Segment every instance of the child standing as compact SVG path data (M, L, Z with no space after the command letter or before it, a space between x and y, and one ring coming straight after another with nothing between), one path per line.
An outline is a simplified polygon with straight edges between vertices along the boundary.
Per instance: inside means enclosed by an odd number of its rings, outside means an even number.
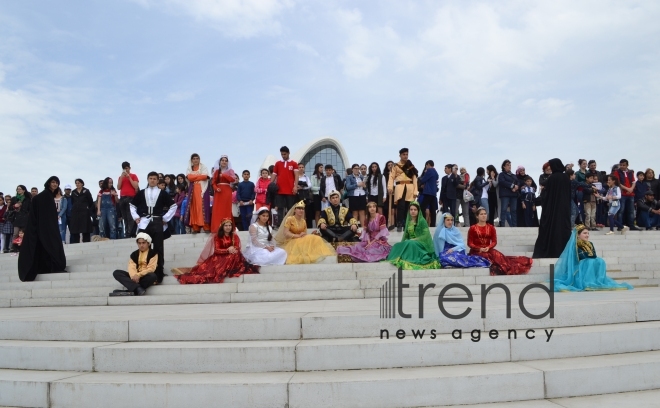
M250 176L250 172L245 169L242 173L243 182L242 180L238 185L237 190L237 199L239 207L242 226L242 231L247 231L250 225L254 206L254 201L256 196L255 189L255 184L249 180Z
M270 205L266 203L266 198L268 187L270 183L270 179L268 170L264 168L260 170L260 177L257 181L255 188L255 204L256 208L266 207L270 209Z
M622 231L622 235L629 227L624 227L620 220L616 216L620 208L621 192L618 179L613 176L608 176L608 180L607 183L609 188L605 198L609 204L608 214L610 231L605 234L610 235L614 234L613 228L616 223L617 231Z
M534 227L534 214L536 210L535 202L536 190L532 185L533 184L533 180L529 175L524 178L525 185L521 189L521 195L522 207L524 211L524 216L526 227Z
M183 185L179 184L175 186L175 195L174 200L177 205L177 209L172 219L174 234L185 234L185 230L182 223L181 218L182 214L185 214L182 209L182 204L186 196L186 192Z
M587 172L586 181L590 188L585 188L583 191L583 202L585 214L585 226L592 231L600 231L597 227L596 221L597 201L600 197L599 191L597 189L594 184L597 180L597 174L593 172Z
M642 219L641 212L637 208L637 203L644 201L646 192L648 191L649 187L645 180L645 173L641 171L636 172L637 181L633 189L634 195L636 214L636 222L637 226L641 227L644 222Z
M582 188L589 188L586 182L577 182L575 172L572 170L567 170L566 173L568 175L571 182L571 228L575 228L575 222L580 212L581 203L578 203L577 198L577 189L581 187Z

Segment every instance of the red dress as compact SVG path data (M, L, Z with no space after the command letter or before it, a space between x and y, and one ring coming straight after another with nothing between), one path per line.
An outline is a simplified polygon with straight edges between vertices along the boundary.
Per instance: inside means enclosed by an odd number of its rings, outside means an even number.
M216 170L212 179L212 186L214 194L213 200L211 224L211 232L216 235L223 219L228 219L233 220L232 209L232 189L230 183L234 183L236 181L233 172L226 172L218 175L218 170ZM217 191L218 187L221 191Z
M470 255L474 255L483 257L491 261L490 272L491 275L516 275L528 273L533 263L533 259L523 256L505 256L500 252L494 249L497 244L497 234L494 226L487 224L482 227L477 224L471 226L468 232L468 245L470 248ZM480 252L479 250L485 247L489 248L489 252Z
M240 251L241 244L238 236L234 233L232 238L225 236L220 238L216 235L214 238L214 253L201 263L193 267L190 272L176 277L181 284L222 283L226 277L236 277L245 274L250 274L259 273L259 267L249 264ZM233 254L228 253L228 248L232 246L240 250Z

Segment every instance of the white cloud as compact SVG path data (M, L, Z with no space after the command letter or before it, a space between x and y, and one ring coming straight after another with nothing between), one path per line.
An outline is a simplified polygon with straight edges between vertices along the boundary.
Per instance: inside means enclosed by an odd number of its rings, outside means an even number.
M281 33L282 29L281 25L277 18L284 10L293 7L293 0L161 0L132 0L144 7L151 8L159 8L166 7L175 11L182 11L199 21L207 23L230 37L247 38L263 35L277 35Z
M541 113L550 118L558 118L564 116L573 110L575 106L573 101L554 98L548 98L540 100L536 100L531 98L526 100L521 104L525 107L533 107L539 110Z
M195 95L195 93L190 91L181 91L179 92L173 92L168 94L165 99L168 102L180 102L188 100L194 99Z

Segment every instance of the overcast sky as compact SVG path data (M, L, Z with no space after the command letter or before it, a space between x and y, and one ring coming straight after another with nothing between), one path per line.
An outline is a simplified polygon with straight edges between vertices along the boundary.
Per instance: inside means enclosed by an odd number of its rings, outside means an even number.
M17 184L40 187L50 175L58 175L64 185L81 176L94 190L97 179L119 176L121 161L128 160L144 183L148 171L184 173L190 153L198 152L209 167L222 154L228 154L236 170L256 170L267 154L277 155L281 144L295 150L319 136L333 136L343 144L352 162L365 163L396 159L399 147L410 147L410 159L419 167L432 158L439 167L449 162L465 166L473 176L477 166L500 165L505 157L537 177L546 159L557 156L566 161L595 158L602 170L626 156L634 170L660 166L658 147L660 122L660 1L418 1L174 0L0 1L0 112L1 192L13 191Z

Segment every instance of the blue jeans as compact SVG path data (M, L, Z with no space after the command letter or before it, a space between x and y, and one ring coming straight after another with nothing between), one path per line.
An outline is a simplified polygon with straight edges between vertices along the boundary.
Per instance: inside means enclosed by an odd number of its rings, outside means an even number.
M660 226L660 215L651 213L646 211L640 211L639 214L641 220L640 227L644 227L648 229Z
M58 225L61 238L61 242L65 242L66 238L67 222L67 219L66 214L65 214L61 216L59 225Z
M490 212L488 200L487 196L481 198L479 205L485 209L486 209L487 214L490 214Z
M518 197L500 197L500 200L502 208L500 210L500 222L499 220L500 227L504 227L507 221L511 227L517 227L517 209ZM508 206L510 211L506 211Z
M242 222L243 230L243 231L247 231L248 230L251 223L251 220L253 211L253 207L254 206L250 205L239 206L240 212L240 217Z
M174 234L179 235L184 234L186 233L184 224L181 218L182 217L173 217L172 219L174 226Z
M578 208L576 204L572 199L571 202L571 228L573 229L575 226L575 221L578 214Z
M113 239L117 239L116 232L116 210L114 206L108 208L101 208L101 215L99 218L99 232L102 237Z
M617 215L620 223L632 228L634 227L634 197L628 196L622 196L620 200L620 208Z

